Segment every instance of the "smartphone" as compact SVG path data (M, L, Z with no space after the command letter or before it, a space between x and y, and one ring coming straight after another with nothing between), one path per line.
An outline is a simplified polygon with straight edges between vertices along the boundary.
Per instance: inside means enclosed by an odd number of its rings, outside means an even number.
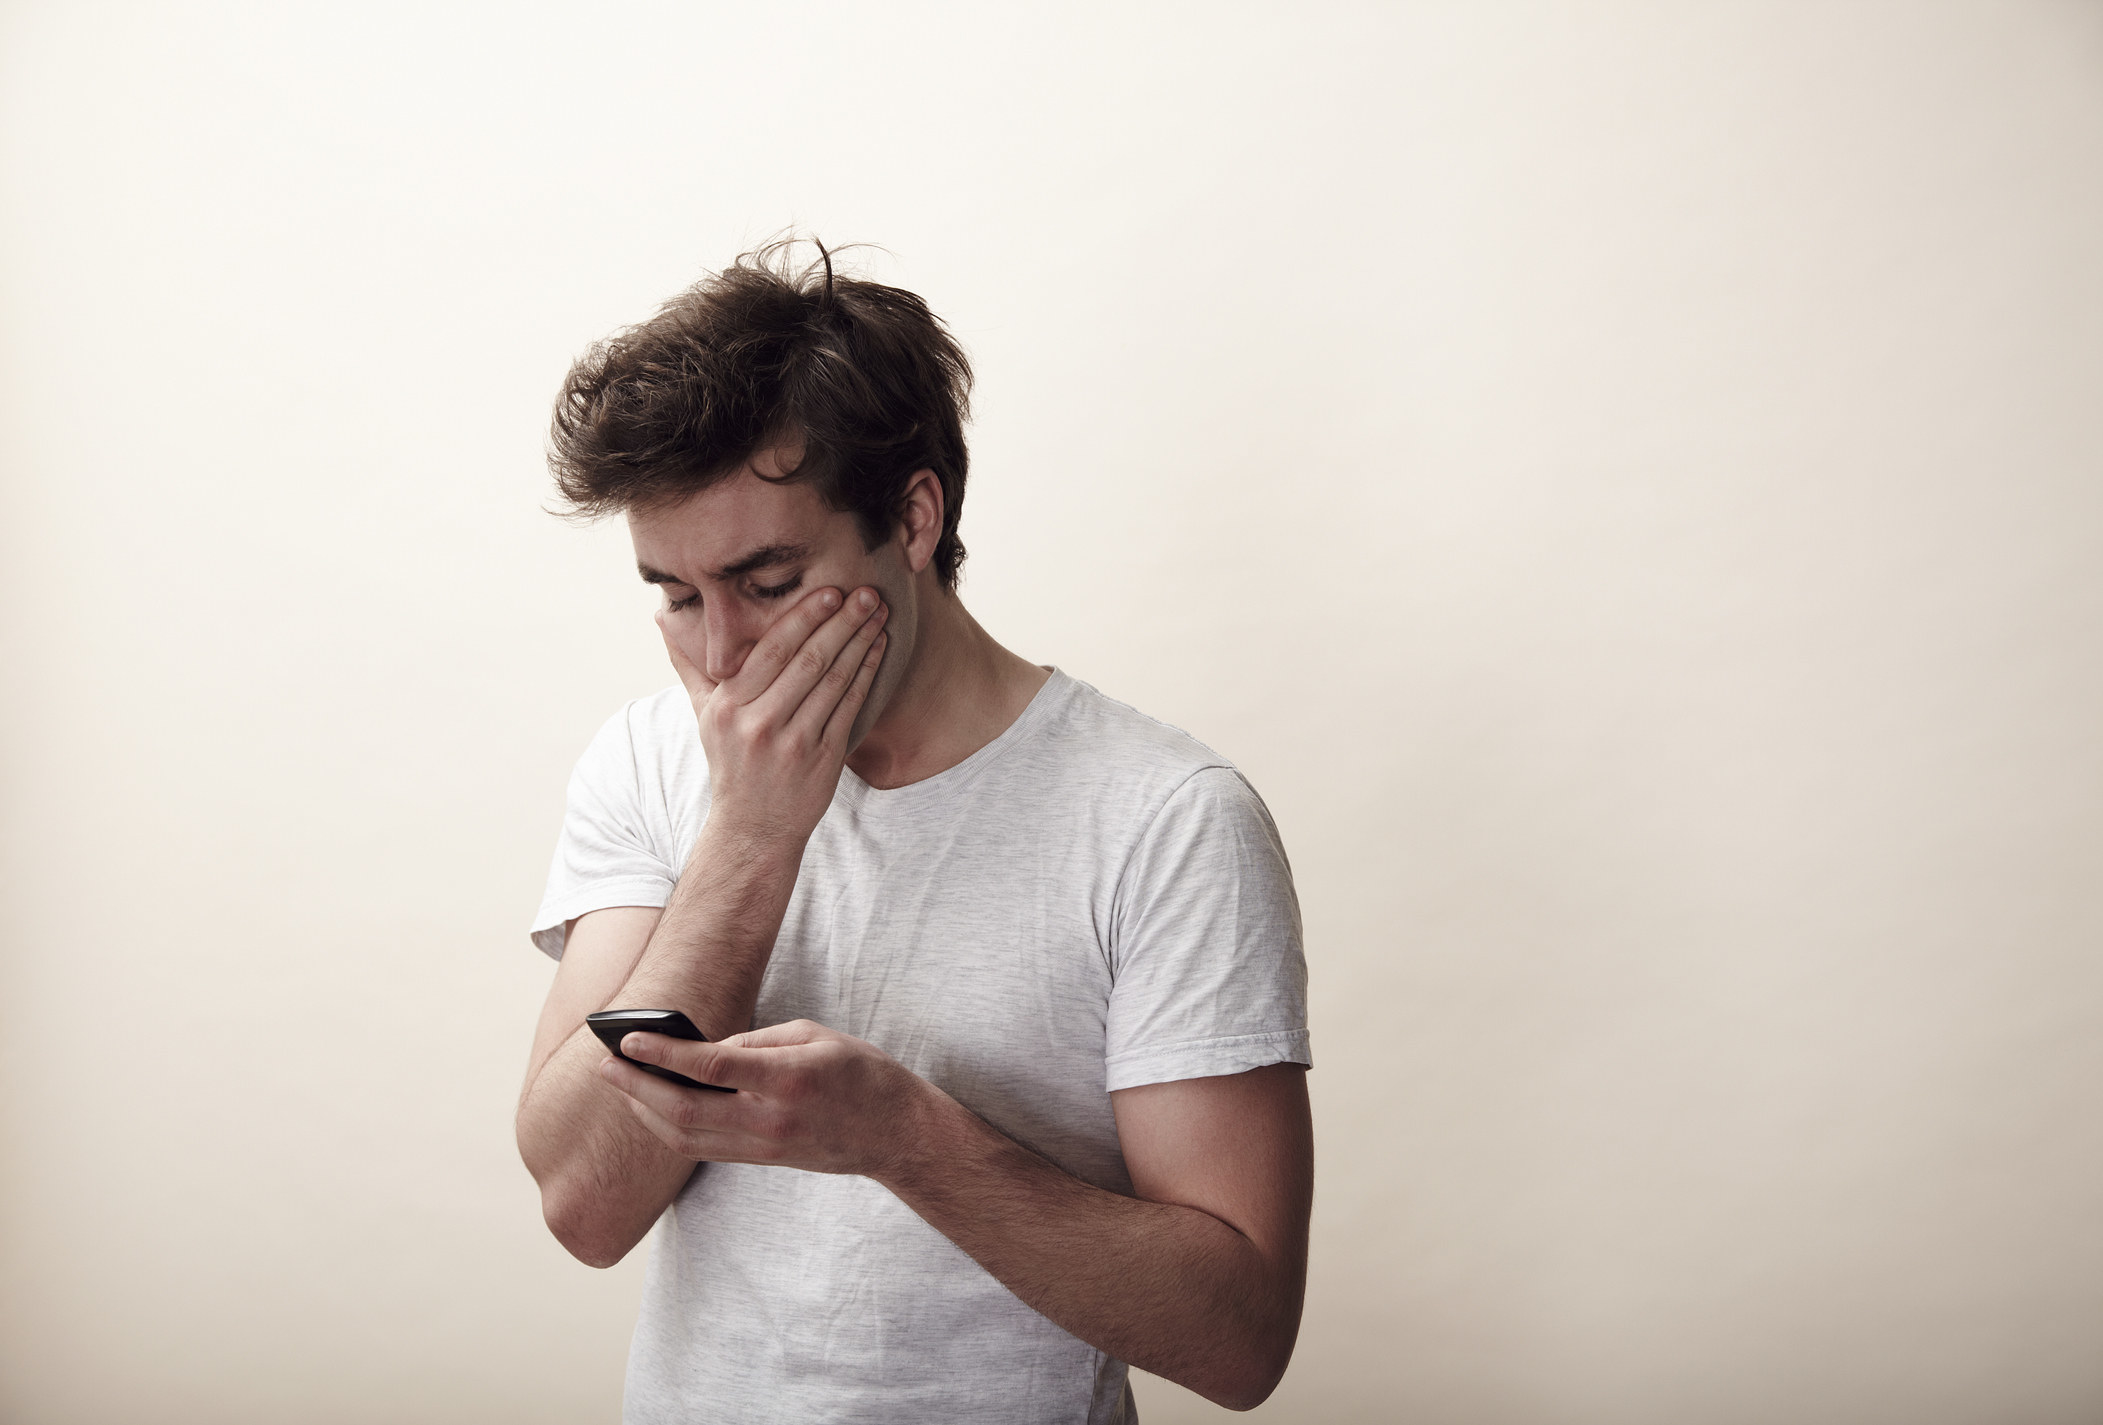
M724 1086L703 1083L664 1067L629 1058L619 1046L627 1033L643 1031L691 1041L708 1042L706 1038L681 1011L661 1009L626 1009L601 1011L587 1015L586 1024L615 1056L645 1071L682 1086L722 1092L736 1092Z

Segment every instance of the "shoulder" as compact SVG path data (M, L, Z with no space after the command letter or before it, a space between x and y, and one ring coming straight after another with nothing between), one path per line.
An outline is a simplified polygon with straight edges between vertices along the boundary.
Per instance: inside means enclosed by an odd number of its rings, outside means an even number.
M639 747L654 747L699 741L692 702L682 685L673 684L647 696L631 700L622 707L613 719L623 722L632 743Z
M1186 732L1107 695L1081 680L1056 671L1053 676L1057 701L1048 731L1069 753L1086 749L1089 758L1128 782L1130 778L1177 783L1207 769L1235 770L1227 759Z
M691 703L682 687L675 685L626 702L603 722L577 763L576 778L598 786L614 784L644 788L665 786L705 770Z
M1231 761L1188 733L1063 673L1054 673L1057 701L1047 722L1043 747L1060 765L1061 774L1122 808L1126 818L1147 825L1171 805L1206 811L1261 809L1260 799Z

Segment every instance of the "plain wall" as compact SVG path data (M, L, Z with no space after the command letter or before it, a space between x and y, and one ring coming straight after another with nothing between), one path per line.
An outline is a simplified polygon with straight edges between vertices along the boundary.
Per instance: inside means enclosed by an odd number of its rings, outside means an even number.
M0 13L0 422L6 892L0 1414L12 1422L614 1421L640 1261L593 1273L546 1235L510 1129L531 1024L553 968L526 943L573 758L611 709L670 680L619 525L577 530L542 513L548 403L580 349L784 225L880 245L865 270L925 294L979 366L965 600L997 636L1211 742L1266 794L1296 863L1312 974L1320 1180L1307 1316L1296 1363L1262 1420L1542 1424L2065 1425L2103 1418L2103 66L2103 8L2090 4L185 6L16 3ZM1142 1379L1150 1425L1215 1418L1194 1396Z

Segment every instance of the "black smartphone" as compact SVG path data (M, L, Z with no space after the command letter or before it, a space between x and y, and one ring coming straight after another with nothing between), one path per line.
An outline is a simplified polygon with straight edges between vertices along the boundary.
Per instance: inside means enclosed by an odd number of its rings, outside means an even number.
M709 1042L682 1011L662 1009L626 1009L601 1011L587 1015L586 1024L615 1056L645 1071L682 1086L722 1092L736 1092L724 1086L703 1083L669 1069L630 1058L620 1049L621 1040L627 1033L643 1031L691 1041Z

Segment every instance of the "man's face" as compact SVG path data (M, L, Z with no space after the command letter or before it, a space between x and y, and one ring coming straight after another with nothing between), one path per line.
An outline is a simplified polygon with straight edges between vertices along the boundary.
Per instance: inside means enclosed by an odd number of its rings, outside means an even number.
M640 572L666 594L666 630L685 657L716 683L735 675L753 646L772 624L811 591L831 586L846 594L865 584L877 588L890 610L887 651L850 737L850 751L881 714L911 663L916 623L912 581L896 537L872 551L865 548L855 516L830 509L808 485L771 483L753 472L776 476L794 456L771 450L757 453L745 469L670 509L628 515Z

